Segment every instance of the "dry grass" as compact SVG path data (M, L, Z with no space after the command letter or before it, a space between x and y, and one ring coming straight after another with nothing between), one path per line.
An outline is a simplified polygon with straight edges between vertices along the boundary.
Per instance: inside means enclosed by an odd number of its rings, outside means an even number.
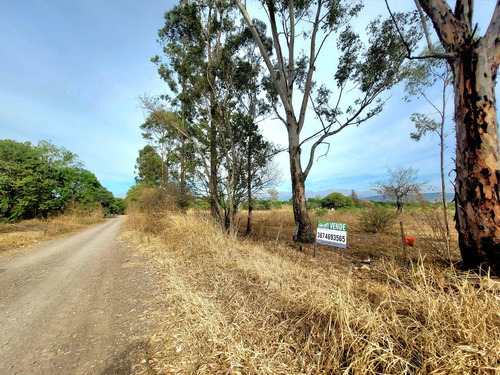
M75 208L68 210L66 214L48 218L49 219L34 219L22 221L14 224L4 224L0 226L0 252L28 246L41 242L46 241L73 233L94 224L103 222L102 212L98 210L90 212L81 212Z
M500 298L488 278L476 277L474 281L451 270L439 270L421 262L413 263L409 269L399 267L395 262L381 260L375 268L366 272L354 271L352 263L343 259L337 253L324 251L314 260L307 251L299 252L282 241L275 248L273 240L263 243L223 235L203 213L167 214L158 217L154 233L142 231L149 221L143 213L132 212L129 218L127 236L155 265L161 290L162 308L151 318L160 322L160 329L152 338L151 362L156 373L194 374L412 374L416 373L451 374L492 374L500 372ZM278 212L275 219L269 218L263 231L269 230L275 236L281 220L291 221L287 212ZM288 236L289 225L283 225L284 237ZM353 218L343 216L339 221L350 222ZM351 228L354 236L357 229L353 220Z
M449 218L451 233L451 242L452 250L451 254L447 254L444 238L444 223L441 210L431 210L423 208L409 210L398 216L393 225L387 233L367 233L360 228L359 221L361 214L359 210L335 211L329 211L325 216L317 217L314 212L310 213L312 222L314 226L317 220L326 221L343 222L348 224L348 248L347 255L361 259L394 258L401 260L405 255L402 247L399 221L403 222L405 235L417 237L416 247L406 249L409 257L416 261L421 257L425 258L427 262L439 262L451 260L457 263L460 259L460 254L458 250L458 237L451 214ZM253 233L249 238L260 243L274 244L279 231L281 240L286 242L291 246L296 246L291 240L293 235L294 225L293 213L290 206L279 210L267 211L257 211L253 213ZM245 233L246 217L246 212L241 212L238 216L237 222L240 223L240 233ZM332 251L330 247L319 245L318 248L327 251ZM280 231L282 221L283 225Z

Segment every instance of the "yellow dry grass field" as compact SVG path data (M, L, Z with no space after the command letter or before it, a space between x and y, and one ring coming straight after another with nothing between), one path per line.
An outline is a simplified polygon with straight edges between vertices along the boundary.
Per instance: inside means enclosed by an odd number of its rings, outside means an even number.
M423 208L413 208L397 216L388 231L383 233L366 233L359 225L361 210L329 211L324 215L318 216L312 211L310 215L313 226L318 221L343 222L348 224L348 251L340 251L347 256L353 256L360 259L375 258L383 256L402 258L404 254L401 238L401 231L399 221L403 222L404 235L418 238L415 247L405 249L409 258L418 259L421 255L429 261L452 261L457 262L461 259L458 249L458 235L454 227L453 212L449 212L448 217L451 233L451 254L447 254L444 238L445 226L441 210L422 207ZM276 243L277 238L282 242L286 242L291 246L297 247L292 241L294 226L293 212L290 205L284 208L270 211L253 211L253 222L252 239L261 242ZM243 234L246 228L247 213L243 211L237 216L237 224L239 232ZM317 245L318 250L333 251L329 246ZM313 245L302 246L305 251L312 251Z
M192 212L187 214L165 213L156 215L153 227L151 218L137 211L129 212L125 237L154 265L159 288L158 307L150 316L158 327L151 339L150 365L155 374L500 374L500 295L495 283L489 277L469 274L417 257L409 266L388 253L401 251L397 228L385 235L361 235L355 213L331 213L325 220L349 222L349 240L357 246L345 254L322 247L314 259L310 247L299 250L290 241L292 218L288 211L255 213L255 236L249 237L222 234L206 213ZM368 253L377 258L364 268L361 261ZM276 237L283 219L280 239L276 244Z
M45 219L36 219L26 220L11 224L4 224L0 226L0 254L6 251L33 245L37 243L68 235L86 228L92 225L103 222L102 214L100 211L88 212L69 211L68 213Z

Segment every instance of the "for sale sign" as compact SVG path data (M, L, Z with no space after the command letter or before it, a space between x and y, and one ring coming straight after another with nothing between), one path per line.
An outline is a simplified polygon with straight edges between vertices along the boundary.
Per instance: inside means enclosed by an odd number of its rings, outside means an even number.
M317 227L316 242L327 245L334 246L342 248L346 248L347 240L347 223L328 222L318 221L317 223Z

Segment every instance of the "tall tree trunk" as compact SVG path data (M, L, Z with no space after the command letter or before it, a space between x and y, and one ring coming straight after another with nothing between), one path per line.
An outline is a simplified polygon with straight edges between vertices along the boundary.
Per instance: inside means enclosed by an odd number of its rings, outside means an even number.
M500 0L497 0L489 26L484 35L477 39L476 28L472 28L473 0L457 0L454 12L444 0L418 0L423 9L430 18L442 45L449 54L448 61L453 72L455 99L455 114L457 145L456 150L455 220L459 236L459 245L464 265L471 268L482 266L491 267L495 273L500 273L500 208L499 185L500 176L499 163L500 156L495 95L495 86L500 57Z
M292 187L292 198L295 226L293 238L294 242L309 243L315 241L314 233L310 219L308 215L305 191L305 183L306 177L302 170L301 161L301 150L299 144L299 134L296 132L297 126L288 126L290 167Z
M399 214L403 212L403 203L401 199L403 199L398 197L397 200L396 205L397 203L397 214Z
M246 233L248 236L251 232L252 228L252 212L253 208L252 197L252 179L251 156L251 149L249 145L248 149L247 156L247 182L248 204L248 209L247 224ZM250 135L249 137L248 144L250 145L251 144L250 139Z
M186 186L186 157L185 152L186 142L184 138L185 137L182 137L181 142L180 175L180 185L181 205L183 210L187 207Z
M164 188L164 159L162 155L161 166L161 176L160 187L163 188Z
M219 203L218 199L217 172L217 143L216 145L217 137L217 127L214 120L215 114L215 109L212 105L212 115L210 127L210 165L209 188L211 211L213 217L219 220L221 219L221 214L218 208Z
M456 184L455 189L456 225L459 235L459 245L464 264L468 267L477 267L484 264L492 267L495 272L500 273L500 210L499 185L500 181L498 128L495 97L495 79L498 67L498 61L490 61L487 54L479 50L474 43L462 51L460 57L451 63L454 76L456 134L457 139L456 156ZM496 44L500 43L497 37Z

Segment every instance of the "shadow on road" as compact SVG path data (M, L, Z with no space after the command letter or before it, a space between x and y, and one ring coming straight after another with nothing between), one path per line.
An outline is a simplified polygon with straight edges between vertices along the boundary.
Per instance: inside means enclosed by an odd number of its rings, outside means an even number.
M105 369L99 375L145 374L153 374L151 367L150 369L149 358L150 346L148 342L144 340L131 343L125 350L107 360Z

